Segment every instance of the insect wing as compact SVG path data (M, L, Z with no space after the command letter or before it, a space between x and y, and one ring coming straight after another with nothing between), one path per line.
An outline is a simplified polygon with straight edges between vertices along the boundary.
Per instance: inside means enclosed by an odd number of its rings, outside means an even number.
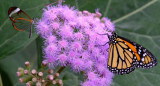
M15 20L12 24L15 29L19 31L23 31L29 29L33 28L32 27L32 22L33 21L29 20L23 18L19 18Z
M13 21L19 18L24 18L25 19L32 20L30 16L29 16L23 11L19 8L17 7L10 7L8 11L9 18Z
M112 34L111 38L110 36L109 38L110 42L108 62L108 67L110 71L116 74L121 74L119 75L127 74L131 72L136 68L151 68L155 66L156 64L157 66L157 61L155 57L154 57L152 53L145 48L138 44L132 41L125 38L119 36L115 34Z
M157 65L157 61L154 55L148 50L142 46L132 41L122 37L121 38L126 41L123 41L128 45L131 50L131 52L136 56L134 58L136 62L133 64L136 64L136 67L139 68L151 68ZM134 50L135 48L136 50L137 51Z
M135 65L133 63L133 54L129 51L127 50L128 46L124 44L123 45L123 41L119 41L119 43L113 44L111 42L109 49L108 69L112 72L116 74L121 74L119 75L126 74L131 72L135 69Z
M8 11L8 15L11 20L12 20L12 24L15 29L19 31L23 31L29 29L30 29L29 39L31 37L32 29L32 20L30 16L29 16L23 11L19 8L17 7L10 7Z

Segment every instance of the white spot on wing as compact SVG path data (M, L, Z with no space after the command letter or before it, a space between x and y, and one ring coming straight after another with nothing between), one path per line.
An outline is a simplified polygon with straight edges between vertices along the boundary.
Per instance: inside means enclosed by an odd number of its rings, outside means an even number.
M11 17L11 16L21 10L19 9L21 8L17 8L9 14L9 17Z
M142 58L141 61L144 61L144 58Z

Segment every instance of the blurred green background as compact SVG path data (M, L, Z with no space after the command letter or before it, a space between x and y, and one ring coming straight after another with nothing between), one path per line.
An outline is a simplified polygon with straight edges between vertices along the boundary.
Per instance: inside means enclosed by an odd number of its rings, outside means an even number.
M95 12L95 9L99 8L99 11L106 17L110 18L116 25L116 31L119 35L132 40L140 44L146 48L153 53L158 60L159 63L160 59L160 53L159 55L160 49L160 0L66 0L65 4L71 5L80 10L87 10L91 12ZM35 68L39 68L40 63L42 59L42 53L41 49L42 43L42 39L34 32L30 40L28 37L29 32L25 31L21 32L16 30L12 27L12 23L8 17L8 9L12 6L16 6L20 8L33 18L37 18L41 16L42 12L42 8L47 4L53 2L49 0L0 0L0 86L3 84L3 86L24 86L24 84L19 84L18 79L16 73L18 67L24 67L24 61L30 61ZM157 66L151 69L137 69L133 72L129 74L123 75L114 75L112 86L160 86L160 65L158 64ZM63 73L61 77L65 77L64 86L78 86L82 78L80 74L76 74L71 72L66 69L64 73Z

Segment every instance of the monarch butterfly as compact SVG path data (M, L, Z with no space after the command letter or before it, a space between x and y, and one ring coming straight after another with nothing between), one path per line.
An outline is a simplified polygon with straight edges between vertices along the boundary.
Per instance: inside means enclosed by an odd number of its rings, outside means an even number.
M23 11L19 8L17 7L10 7L8 11L8 15L12 22L13 27L17 30L19 31L23 31L29 29L30 29L29 39L31 37L32 29L32 22L33 22L31 18L32 17L30 17Z
M125 38L119 36L114 32L113 31L111 36L107 34L109 39L109 50L108 65L108 69L112 72L116 74L123 75L123 74L127 74L131 72L136 68L151 68L157 65L157 61L155 57L152 54L152 53L140 45L132 41Z

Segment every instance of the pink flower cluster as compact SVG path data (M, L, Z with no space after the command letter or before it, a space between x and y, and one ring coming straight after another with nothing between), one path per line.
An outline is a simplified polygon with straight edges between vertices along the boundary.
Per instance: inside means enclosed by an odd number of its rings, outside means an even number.
M107 68L108 52L109 44L103 45L109 41L109 40L107 35L103 35L101 34L111 33L107 31L114 31L114 25L108 18L104 18L100 19L101 15L102 14L97 11L96 13L91 13L87 11L83 11L83 12L77 10L72 7L71 8L65 5L64 6L60 5L56 6L48 6L46 10L45 8L41 20L40 18L36 24L36 27L37 33L41 35L41 37L45 39L44 51L44 55L45 61L47 61L50 65L50 67L54 67L58 65L65 66L69 66L74 70L72 71L78 72L83 71L85 76L88 78L80 85L85 86L108 86L111 84L113 75Z

